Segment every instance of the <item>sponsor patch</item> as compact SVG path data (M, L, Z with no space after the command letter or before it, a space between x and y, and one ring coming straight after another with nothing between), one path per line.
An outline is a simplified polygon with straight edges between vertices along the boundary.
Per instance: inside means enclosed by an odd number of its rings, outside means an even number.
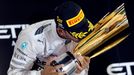
M35 35L37 35L43 33L43 30L50 25L52 24L50 23L45 25L44 25L38 28L36 32L35 31Z
M14 55L14 57L20 60L25 61L26 61L26 60L25 56L19 55L19 54L15 52Z
M18 48L17 47L18 52L22 54L23 55L27 56L25 53Z
M79 14L74 17L70 19L66 20L68 27L70 27L74 26L80 22L81 22L82 19L84 19L84 14L82 10L79 11L81 12L77 13Z
M28 44L27 42L23 42L21 45L21 49L26 49Z

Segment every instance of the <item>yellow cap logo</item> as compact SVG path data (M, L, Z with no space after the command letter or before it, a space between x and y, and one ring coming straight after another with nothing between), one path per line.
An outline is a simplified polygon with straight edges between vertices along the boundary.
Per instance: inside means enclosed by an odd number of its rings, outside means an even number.
M74 17L70 19L66 20L68 27L70 27L74 26L80 22L84 17L84 14L82 10L81 9L77 16Z
M62 20L58 17L60 16L57 16L57 22L60 24L62 24Z

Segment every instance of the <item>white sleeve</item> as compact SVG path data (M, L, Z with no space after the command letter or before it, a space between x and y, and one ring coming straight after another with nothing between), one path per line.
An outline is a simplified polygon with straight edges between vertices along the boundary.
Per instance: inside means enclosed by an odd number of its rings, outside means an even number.
M25 35L26 34L21 34L18 38L18 39L16 43L16 47L15 45L14 51L10 64L7 74L10 75L41 75L40 71L41 72L42 71L29 70L32 68L33 64L33 63L36 59L36 52L34 48L34 44L33 41L30 41L30 37Z

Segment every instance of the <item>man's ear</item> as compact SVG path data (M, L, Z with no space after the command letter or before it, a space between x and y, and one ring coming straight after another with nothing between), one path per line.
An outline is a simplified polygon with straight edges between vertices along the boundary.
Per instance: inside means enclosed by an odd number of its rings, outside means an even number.
M56 28L57 32L60 37L64 37L65 35L65 30L64 30L61 28Z

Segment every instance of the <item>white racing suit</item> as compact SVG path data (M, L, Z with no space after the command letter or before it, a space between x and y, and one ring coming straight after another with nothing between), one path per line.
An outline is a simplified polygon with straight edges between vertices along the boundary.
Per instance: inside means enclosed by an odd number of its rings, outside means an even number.
M66 40L59 37L56 31L56 24L54 20L52 18L51 20L47 20L35 23L31 25L25 29L21 31L18 37L15 48L14 47L14 52L11 60L9 69L8 70L8 75L41 75L41 70L31 70L32 66L33 68L34 61L38 58L43 61L47 61L47 57L53 54L55 55L59 55L66 52L66 51L73 50L70 48L73 48L73 44L69 43L68 45L65 45L65 42ZM88 75L88 68L87 70L83 70L81 74L77 74L80 75ZM78 75L74 73L73 75Z

